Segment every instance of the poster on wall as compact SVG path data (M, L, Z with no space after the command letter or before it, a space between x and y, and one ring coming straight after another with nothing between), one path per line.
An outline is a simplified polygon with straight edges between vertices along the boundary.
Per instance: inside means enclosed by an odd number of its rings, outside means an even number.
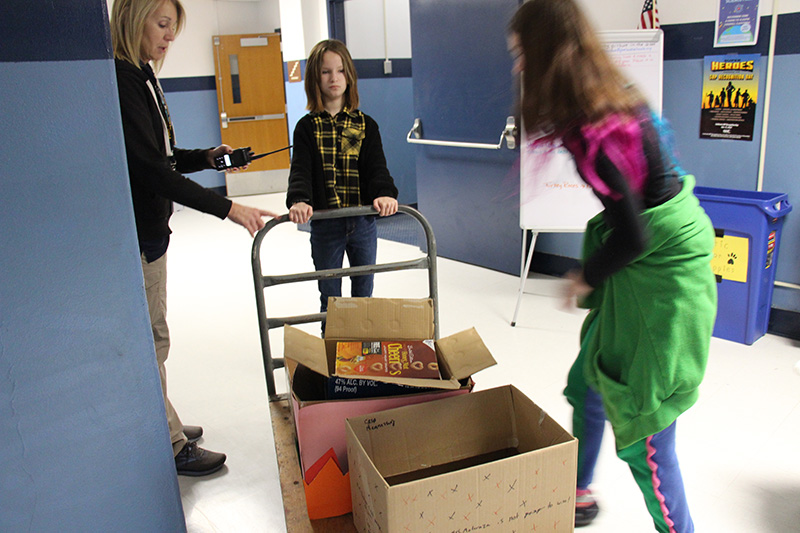
M758 101L759 54L706 56L704 60L704 78L702 92L700 138L744 140L752 141L753 135L756 109Z
M759 0L719 0L716 21L714 47L756 45L758 37L760 15Z

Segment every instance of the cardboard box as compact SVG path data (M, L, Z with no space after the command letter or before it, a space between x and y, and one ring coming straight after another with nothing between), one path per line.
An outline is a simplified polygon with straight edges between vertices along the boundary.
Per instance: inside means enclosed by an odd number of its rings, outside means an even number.
M577 465L577 440L516 388L510 385L461 396L349 418L346 422L354 523L359 532L414 531L458 533L476 531L573 531Z
M341 341L380 340L411 340L430 339L434 337L433 301L428 299L345 298L329 298L325 340L290 326L285 326L285 357L298 363L325 377L327 398L332 399L374 396L374 388L380 385L383 395L404 394L417 391L412 387L423 389L458 390L463 386L460 381L483 369L496 363L474 328L439 340L435 342L442 380L372 376L368 379L336 379L335 372L336 343Z
M290 326L285 326L284 354L291 392L291 400L309 516L313 519L342 515L351 511L350 487L346 448L345 420L349 417L359 416L394 407L431 401L443 397L466 394L473 388L471 374L496 363L474 329L437 340L436 345L443 380L386 378L389 382L374 382L394 389L395 394L376 398L327 399L327 393L336 381L333 375L336 342L340 340L381 339L416 339L433 337L433 305L429 299L332 298L329 302L325 340ZM415 386L419 381L429 386L435 380L438 388L406 389L402 395L397 395L398 386ZM353 380L358 388L367 388L357 383L371 380ZM408 390L424 392L408 394Z

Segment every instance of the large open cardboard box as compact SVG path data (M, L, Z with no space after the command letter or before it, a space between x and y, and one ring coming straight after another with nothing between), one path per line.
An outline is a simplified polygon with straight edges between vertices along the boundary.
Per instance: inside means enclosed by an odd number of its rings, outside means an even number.
M574 523L577 459L577 440L516 388L509 385L457 397L383 411L367 417L352 417L346 421L354 522L359 532L391 531L459 532L478 531L574 531Z
M434 337L433 302L429 299L331 298L329 302L325 340L290 326L285 326L284 353L291 391L291 401L309 515L313 519L342 515L351 511L350 486L346 447L345 419L405 405L418 404L449 396L466 394L473 389L472 374L496 363L475 330L471 329L435 341L443 380L382 378L382 385L422 386L421 392L409 394L409 389L397 389L393 395L380 397L340 399L327 399L332 384L336 341L342 340L410 340L429 339Z

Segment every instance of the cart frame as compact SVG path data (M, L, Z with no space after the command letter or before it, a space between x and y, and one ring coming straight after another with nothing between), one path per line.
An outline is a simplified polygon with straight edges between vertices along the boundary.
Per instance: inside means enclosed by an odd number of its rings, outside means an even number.
M416 259L362 266L341 268L280 275L264 275L261 262L261 249L266 234L279 224L289 222L288 213L270 220L255 236L251 252L251 257L263 361L268 394L270 402L285 399L286 395L276 394L274 371L285 366L284 357L273 357L269 339L269 330L285 326L323 321L327 314L323 312L311 314L275 317L271 318L267 316L264 292L266 288L282 284L363 275L414 269L427 269L429 297L433 302L435 339L439 339L438 292L436 257L436 244L431 225L418 210L402 205L398 207L398 215L403 214L413 217L421 226L425 235L427 250L426 256ZM370 206L364 206L318 211L314 212L311 220L319 220L363 216L377 216L378 212Z

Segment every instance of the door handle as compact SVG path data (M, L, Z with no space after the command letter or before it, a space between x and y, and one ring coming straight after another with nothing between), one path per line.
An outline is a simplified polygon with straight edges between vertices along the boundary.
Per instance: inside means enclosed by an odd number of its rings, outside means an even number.
M255 115L234 117L230 117L224 112L220 114L221 128L228 128L229 123L257 121L262 120L283 120L284 114Z
M516 147L515 137L517 129L515 123L515 119L512 115L506 118L506 124L504 129L501 133L500 138L497 144L479 143L451 141L435 140L422 139L422 124L421 119L416 118L413 126L409 131L406 139L408 143L468 148L487 149L497 150L501 148L504 140L509 150Z

